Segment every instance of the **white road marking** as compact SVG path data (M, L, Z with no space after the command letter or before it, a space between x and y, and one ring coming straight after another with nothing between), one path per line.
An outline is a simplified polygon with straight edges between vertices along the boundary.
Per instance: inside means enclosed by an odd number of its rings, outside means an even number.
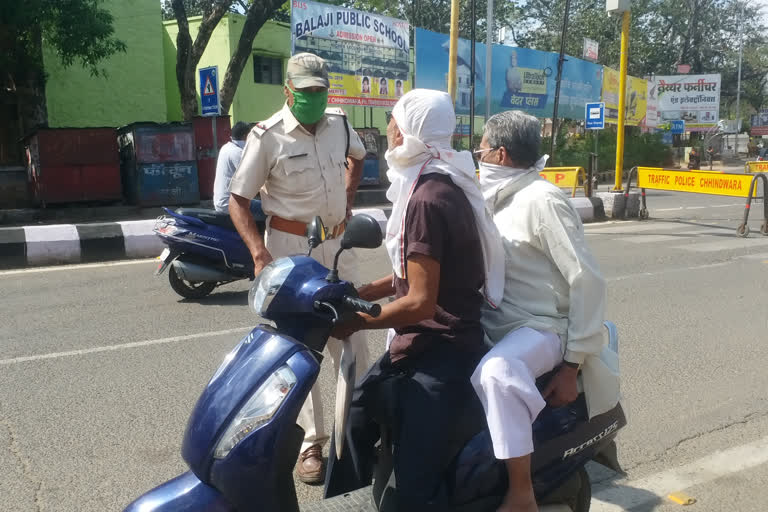
M252 329L252 327L242 327L225 330L199 333L172 337L113 345L102 346L76 350L18 357L0 360L0 366L67 357L86 355L97 353L166 344L202 338L220 336L240 333Z
M653 502L665 501L667 495L699 485L764 464L768 462L768 436L757 441L720 451L686 465L636 480L628 480L594 491L590 512L619 512Z
M654 272L644 272L613 277L606 279L610 282L621 281L635 278L652 277L676 272L700 270L723 266L733 263L736 259L730 261L713 263L687 267L666 269Z
M12 270L0 271L0 277L4 276L31 273L39 273L71 270L90 269L104 267L120 266L157 262L155 258L150 259L128 260L122 261L67 265L61 265L45 267L36 267Z
M726 266L742 260L761 260L768 259L768 253L761 253L757 254L752 254L736 256L727 261L709 263L685 267L681 267L669 268L653 272L644 272L624 275L607 278L609 282L621 281L636 278L653 277L666 274L685 271L693 271Z
M735 228L733 239L727 239L716 242L673 247L675 249L680 249L697 252L711 252L750 248L752 247L768 245L768 237L764 237L738 238L735 234Z
M711 208L724 208L728 207L741 206L743 207L745 203L732 203L730 204L713 205L699 206L683 206L668 208L649 208L649 211L663 212L672 211L689 210L693 210Z
M672 235L648 235L624 237L615 238L614 240L624 242L639 244L660 242L669 241L675 241L679 242L687 237L698 237L712 234L712 230L699 230L695 231L687 231L676 233Z
M660 230L671 230L690 227L690 226L674 222L639 222L625 221L625 222L606 227L598 227L585 229L586 234L618 234L633 233Z

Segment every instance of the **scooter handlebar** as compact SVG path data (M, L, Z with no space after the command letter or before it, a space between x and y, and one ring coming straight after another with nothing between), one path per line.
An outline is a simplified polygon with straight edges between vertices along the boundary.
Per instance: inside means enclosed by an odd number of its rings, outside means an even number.
M377 318L381 312L381 306L378 304L369 302L356 297L348 296L343 297L343 304L352 311L364 313Z

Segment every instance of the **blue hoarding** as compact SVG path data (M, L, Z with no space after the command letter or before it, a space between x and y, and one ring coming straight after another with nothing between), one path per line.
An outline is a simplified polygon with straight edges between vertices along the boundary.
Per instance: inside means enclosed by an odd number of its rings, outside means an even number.
M513 109L525 111L538 117L552 117L557 71L558 54L495 44L492 49L491 90L491 113ZM600 101L602 85L602 66L568 56L564 64L558 116L573 119L583 119L585 103ZM447 91L448 59L449 36L417 28L415 32L415 87ZM459 38L458 46L457 89L456 110L458 114L469 114L471 74L471 43ZM485 43L475 43L475 107L478 114L485 113Z

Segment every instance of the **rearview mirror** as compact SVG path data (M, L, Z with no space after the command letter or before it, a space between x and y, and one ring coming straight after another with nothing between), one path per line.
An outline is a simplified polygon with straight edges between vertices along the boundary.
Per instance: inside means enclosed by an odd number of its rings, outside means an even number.
M383 235L378 221L369 215L365 214L359 214L351 218L347 223L340 245L342 249L359 248L378 248L382 243L383 239Z
M316 216L308 226L307 229L307 236L310 252L326 240L326 229L320 216Z

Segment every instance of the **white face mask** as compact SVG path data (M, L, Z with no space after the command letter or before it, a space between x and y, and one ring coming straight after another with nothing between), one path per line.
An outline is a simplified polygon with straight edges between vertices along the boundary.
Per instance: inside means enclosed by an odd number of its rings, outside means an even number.
M526 169L513 168L501 165L483 162L479 162L479 174L480 184L483 195L487 202L493 202L498 191L504 186L522 176L532 172L539 173L544 168L549 157L548 155L544 155L532 166Z

